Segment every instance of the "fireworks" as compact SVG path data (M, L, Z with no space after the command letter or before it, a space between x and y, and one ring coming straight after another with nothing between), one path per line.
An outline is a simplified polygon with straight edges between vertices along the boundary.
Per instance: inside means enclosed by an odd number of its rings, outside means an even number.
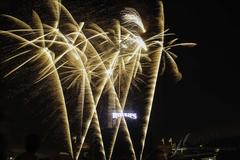
M59 97L57 97L61 102L62 118L64 122L66 139L68 146L68 152L70 152L74 159L78 159L90 127L92 126L99 144L99 149L102 159L111 159L119 128L123 131L127 143L133 159L142 158L155 89L159 70L160 62L164 64L167 60L173 66L174 72L179 73L176 64L173 59L174 55L170 50L170 48L181 45L194 45L189 43L174 44L175 40L171 41L165 48L163 41L165 33L164 28L164 16L162 3L160 3L159 26L159 34L145 40L139 35L147 32L139 14L134 8L125 8L121 13L121 20L115 20L111 28L102 28L96 24L87 25L83 22L77 23L69 11L59 2L55 0L48 3L54 11L54 23L51 25L44 22L37 13L33 11L33 27L23 21L11 16L6 15L4 16L18 25L19 29L0 31L0 34L15 39L19 47L14 52L16 54L6 59L3 63L15 60L19 58L26 59L23 63L19 64L6 73L4 77L6 78L14 73L28 63L41 63L41 67L38 78L33 82L36 84L42 81L47 77L52 76L55 80L55 87L59 93ZM100 98L104 96L108 96L108 104L114 107L119 113L123 113L128 99L131 87L138 87L138 81L141 81L141 75L145 76L145 80L148 87L144 117L142 128L141 139L140 155L136 155L131 136L124 116L118 117L116 124L113 128L113 132L107 154L104 147L97 109L100 105ZM76 115L79 119L77 130L76 143L73 148L71 137L72 131L74 130L69 122L69 117L64 95L64 90L75 90L78 94L76 107L75 105ZM60 19L61 14L66 17L63 23ZM145 63L148 67L148 74L145 73ZM162 55L165 61L161 60Z

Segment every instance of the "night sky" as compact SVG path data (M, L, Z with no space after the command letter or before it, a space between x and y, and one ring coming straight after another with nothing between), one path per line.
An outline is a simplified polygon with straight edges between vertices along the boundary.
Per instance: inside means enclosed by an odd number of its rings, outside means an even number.
M236 57L238 53L238 49L239 23L236 8L236 4L228 2L220 1L174 1L165 2L166 24L181 40L186 41L195 42L199 45L193 48L183 48L175 51L179 56L177 61L180 69L183 75L183 79L178 84L174 85L168 84L168 79L162 81L158 93L163 95L161 100L155 99L157 102L155 103L156 115L159 114L160 120L156 120L164 135L168 135L183 134L187 132L196 132L207 137L213 134L222 137L239 136L240 134L238 125L240 121L238 109L239 105L238 96L239 81L238 74L238 60ZM163 105L156 109L158 104L162 99Z
M193 1L181 0L164 0L166 26L171 32L175 33L180 42L193 42L198 44L192 48L180 47L173 50L178 56L177 62L179 69L183 76L182 80L176 83L168 76L159 77L153 107L148 140L150 143L165 137L172 137L178 139L188 133L192 133L192 140L195 142L210 141L214 139L228 139L240 137L240 118L238 110L239 104L239 72L238 51L240 31L237 2L233 2L220 0L213 0L209 1L205 0ZM11 132L17 130L19 121L14 117L19 113L24 112L18 108L25 104L21 98L24 98L24 94L19 97L17 92L8 91L20 88L18 84L10 88L8 83L14 83L19 81L7 82L1 78L0 119L0 132L8 133L10 137L16 134ZM151 15L156 6L156 2L144 0L140 1L102 1L101 5L95 5L106 10L116 7L129 6L134 7L148 19L155 18ZM0 2L0 13L13 15L18 17L29 18L31 11L32 2L25 0L5 0ZM82 2L77 0L67 1L62 1L67 6L71 6L71 3L77 4ZM0 26L6 26L5 21L1 20ZM92 6L94 8L95 1L89 1ZM22 122L27 121L23 114L22 116ZM6 130L10 124L14 129ZM110 17L115 13L109 13ZM3 70L0 67L2 76ZM23 90L24 93L29 90Z

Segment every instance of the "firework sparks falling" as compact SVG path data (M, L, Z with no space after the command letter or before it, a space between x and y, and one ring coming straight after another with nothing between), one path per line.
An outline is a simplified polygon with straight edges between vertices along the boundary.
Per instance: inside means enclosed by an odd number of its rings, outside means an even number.
M139 28L144 34L146 31L143 24L141 17L137 11L135 9L131 8L126 8L121 12L123 21L124 21L123 24L132 29L135 27Z
M170 63L173 71L179 80L181 77L174 59L176 55L169 50L173 47L182 46L192 46L192 43L183 43L175 44L176 39L172 40L165 47L163 42L165 34L164 27L164 16L162 3L160 1L159 28L159 34L153 36L145 40L140 35L148 32L145 28L140 15L134 8L125 8L121 13L121 20L115 20L112 28L102 28L96 24L91 24L85 25L85 22L78 23L67 9L58 0L54 0L47 3L52 10L54 19L51 25L43 22L37 12L33 11L33 27L16 18L8 15L3 15L19 26L19 29L0 31L0 34L15 39L18 43L19 47L14 51L16 54L4 60L3 63L27 57L25 61L11 69L5 74L4 78L6 78L27 64L34 63L40 63L42 67L39 72L39 76L34 83L36 84L48 77L54 77L54 82L59 94L58 98L61 103L62 117L64 124L66 139L68 146L68 151L75 159L79 158L82 149L90 127L91 125L95 132L95 136L99 145L99 149L102 159L112 159L113 152L119 129L124 132L124 138L128 144L133 160L137 159L137 157L126 121L124 117L120 117L113 128L113 133L107 153L105 151L100 123L97 110L100 105L100 98L107 95L109 100L109 104L113 105L117 111L123 113L131 91L132 86L138 87L138 81L147 81L147 94L145 110L142 126L140 151L139 159L142 159L154 95L160 64ZM76 89L78 96L75 108L78 110L77 116L79 117L77 136L77 144L72 145L71 132L75 129L68 123L71 117L68 113L64 95L64 90ZM150 66L147 75L144 67L143 62ZM141 80L140 75L145 75L144 80ZM65 16L65 20L61 20L61 15Z

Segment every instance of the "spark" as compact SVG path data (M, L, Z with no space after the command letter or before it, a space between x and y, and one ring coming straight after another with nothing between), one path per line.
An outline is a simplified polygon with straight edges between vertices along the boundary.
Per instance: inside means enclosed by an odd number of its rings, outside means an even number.
M159 26L159 33L145 40L140 34L147 33L140 15L134 8L125 8L121 13L121 20L115 20L112 28L102 28L96 24L91 23L89 26L84 22L77 22L66 7L59 0L54 0L46 4L48 4L52 10L54 19L53 24L43 22L37 13L33 10L33 27L23 21L8 15L3 16L18 25L19 29L0 31L0 34L15 39L18 43L19 47L14 51L15 55L7 58L1 63L6 63L28 55L32 56L5 74L5 78L19 70L25 65L31 63L39 63L43 66L39 72L39 76L35 82L36 84L50 76L55 78L54 83L59 95L57 98L61 104L62 115L68 147L68 151L72 156L74 160L79 158L83 145L88 134L89 128L93 128L95 137L97 142L100 146L99 150L103 159L111 160L119 129L123 131L131 153L133 160L137 159L137 156L142 159L148 127L160 64L164 65L169 62L174 71L179 77L180 73L174 60L176 56L171 50L171 48L181 46L194 46L194 43L175 43L178 39L174 39L165 45L163 37L171 34L164 30L164 20L163 5L160 1ZM146 80L147 89L147 96L141 134L141 138L140 155L136 155L131 136L124 115L117 120L109 143L108 154L105 150L97 110L101 96L108 95L108 106L112 105L119 113L123 113L132 87L139 88L138 83ZM77 116L79 116L77 142L74 147L72 144L71 133L72 126L69 123L72 117L68 112L64 95L66 90L70 90L73 94L78 93L78 99L76 103ZM61 21L62 14L65 18L64 22ZM140 75L144 75L146 79L141 79ZM162 70L164 73L165 67Z
M139 14L135 9L131 8L126 8L120 13L122 14L122 18L124 22L122 23L129 27L130 26L131 28L136 27L140 28L143 33L147 32L146 31L143 24L142 20Z

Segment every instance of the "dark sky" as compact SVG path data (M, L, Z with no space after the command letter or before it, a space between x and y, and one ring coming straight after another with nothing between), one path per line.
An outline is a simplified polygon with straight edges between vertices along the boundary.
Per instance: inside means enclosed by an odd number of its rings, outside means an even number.
M184 78L176 84L171 83L171 80L166 76L159 80L155 97L149 133L150 133L149 141L153 141L159 137L166 136L181 137L190 131L197 140L199 135L208 140L213 137L225 138L240 137L240 127L239 129L240 118L238 110L239 102L238 90L239 86L238 46L240 33L239 28L239 19L238 15L237 2L233 2L220 0L213 0L209 1L205 0L193 1L181 0L164 0L165 12L166 28L170 28L170 32L174 32L181 42L194 42L198 44L195 48L187 48L181 47L173 50L178 56L177 62ZM5 13L20 17L28 17L31 12L31 2L24 0L5 0L0 2L0 13ZM14 112L14 110L9 111L4 105L9 104L7 96L14 101L14 97L4 95L0 102L2 109L0 111L0 124L13 123L17 126L17 122L11 116L11 123L8 116L9 112ZM155 6L155 2L145 0L138 3L135 1L117 3L121 6L128 5L132 6L136 5L140 12L145 14L150 13ZM107 10L109 5L114 8L115 1L103 1L103 5ZM4 90L0 94L11 93L5 85L1 80ZM76 3L76 0L70 1L65 0L66 4ZM5 126L3 124L0 129L3 131ZM148 11L141 11L146 8ZM12 105L17 103L11 102Z
M161 86L163 90L158 91L163 93L163 105L156 109L157 114L161 115L160 125L159 126L165 135L174 135L180 133L195 132L207 134L206 137L212 133L220 136L239 136L240 134L238 125L240 121L238 114L238 109L239 105L238 96L239 81L238 74L238 60L236 57L238 53L238 49L239 23L237 13L236 4L232 2L212 0L214 1L165 1L166 26L170 28L181 40L185 41L196 42L197 46L189 49L185 48L175 50L179 57L177 61L180 69L183 75L183 79L177 84L173 86L167 84L168 80L163 81Z
M164 105L162 113L165 128L176 128L175 132L204 130L206 129L221 135L221 128L230 134L239 135L239 129L238 125L240 121L238 114L238 110L239 104L237 96L239 86L238 69L238 60L236 56L238 52L237 48L238 44L237 39L239 35L239 23L236 10L234 3L219 1L215 1L194 1L190 2L186 1L177 1L165 2L165 9L167 26L181 39L185 41L192 41L198 44L196 47L189 49L175 50L179 55L178 63L183 75L183 79L176 86L168 87L163 87L163 97ZM233 125L230 130L226 129Z

